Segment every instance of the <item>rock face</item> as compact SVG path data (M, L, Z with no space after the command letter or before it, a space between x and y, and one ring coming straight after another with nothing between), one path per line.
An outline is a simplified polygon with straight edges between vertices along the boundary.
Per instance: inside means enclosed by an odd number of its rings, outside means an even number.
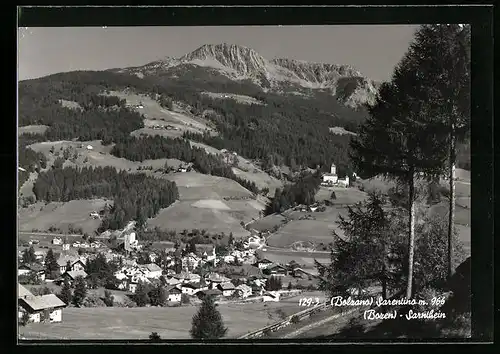
M373 102L377 93L377 84L366 77L349 65L341 65L322 63L316 63L284 58L266 59L254 50L240 45L221 43L223 44L206 44L178 59L168 57L142 66L121 69L117 71L132 73L142 77L146 75L165 75L172 69L171 77L178 77L183 74L178 69L194 65L209 70L215 70L233 80L249 80L265 89L281 92L288 85L298 86L307 89L316 89L327 90L339 100L348 106L355 108L363 104Z

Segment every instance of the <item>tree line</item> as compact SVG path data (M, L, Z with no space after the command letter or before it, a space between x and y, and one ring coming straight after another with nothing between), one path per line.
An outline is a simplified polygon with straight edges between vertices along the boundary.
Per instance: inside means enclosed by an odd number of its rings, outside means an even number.
M244 187L254 193L260 192L255 183L241 178L235 175L230 166L226 165L220 157L207 153L204 149L196 147L192 147L189 142L181 138L172 138L157 136L143 136L139 138L130 137L121 142L116 144L111 150L111 154L117 157L122 157L134 161L143 161L147 159L174 158L193 164L193 166L198 172L231 179L237 182Z
M129 220L136 220L139 225L144 225L147 219L155 216L161 208L165 208L172 204L178 197L178 190L175 182L158 179L141 174L129 174L124 171L118 172L114 167L86 167L80 168L69 167L48 170L41 173L34 185L33 190L38 200L53 201L67 201L79 199L88 199L104 197L113 199L114 203L109 214L103 220L98 231L104 231L108 229L121 229Z

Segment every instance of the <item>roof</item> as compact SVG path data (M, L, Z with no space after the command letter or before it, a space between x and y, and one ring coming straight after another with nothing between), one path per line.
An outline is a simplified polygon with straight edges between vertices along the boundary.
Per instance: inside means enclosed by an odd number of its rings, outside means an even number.
M267 296L269 296L275 298L279 296L277 293L267 292L266 292L262 295Z
M60 256L57 262L59 266L66 266L68 260L70 261L72 265L77 262L81 260L80 259L76 257L70 256Z
M65 272L71 279L75 279L76 277L81 276L84 278L88 277L87 276L87 273L85 271L81 270L76 270L78 271L69 271Z
M183 284L182 283L181 287L191 288L193 289L197 289L199 288L199 284L187 283Z
M272 265L266 269L270 270L276 268L280 268L286 270L287 268L278 264L274 264Z
M27 296L34 296L27 288L22 285L18 283L18 298L21 298Z
M181 293L182 291L178 288L175 286L168 286L170 287L166 287L166 292L171 293L169 294L176 293Z
M152 272L157 271L162 271L161 266L160 268L157 264L153 263L148 264L144 265L144 269L145 267L148 271Z
M253 289L249 286L245 284L241 284L237 286L236 289L244 291L251 292L252 290Z
M223 290L231 290L235 289L234 284L230 282L226 282L219 285Z
M258 264L259 263L273 263L273 262L265 258L260 260L259 259L256 263Z
M208 290L203 290L197 293L200 293L206 295L221 295L222 293L223 292L217 289L210 289Z
M37 263L32 263L28 264L23 264L18 268L25 267L35 272L39 272L44 270L44 268L41 264Z
M47 294L49 295L35 296L30 296L20 299L23 301L33 310L36 311L52 308L63 307L67 305L54 294Z

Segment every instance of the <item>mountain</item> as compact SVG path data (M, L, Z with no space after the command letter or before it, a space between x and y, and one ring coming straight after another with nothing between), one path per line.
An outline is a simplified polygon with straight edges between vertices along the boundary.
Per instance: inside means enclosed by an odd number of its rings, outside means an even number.
M218 73L232 80L249 80L263 89L274 92L285 93L290 92L307 94L315 90L325 91L334 96L340 101L350 107L356 108L366 103L372 103L377 93L377 83L363 76L359 71L348 65L340 65L324 63L316 63L284 58L266 59L253 49L238 45L222 43L224 44L207 44L179 58L168 57L142 66L118 69L112 71L135 74L140 77L149 76L162 76L179 77L183 70L188 70L194 66L204 68L209 73Z

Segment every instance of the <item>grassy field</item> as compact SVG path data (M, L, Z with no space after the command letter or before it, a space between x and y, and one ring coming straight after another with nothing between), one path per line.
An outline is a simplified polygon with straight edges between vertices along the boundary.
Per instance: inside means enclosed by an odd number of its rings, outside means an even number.
M182 200L218 199L234 197L239 198L253 198L252 193L236 182L227 178L201 174L196 172L186 172L184 173L178 173L165 176L165 178L175 182L179 188L180 198Z
M317 201L329 200L334 205L351 205L366 200L369 194L356 188L330 187L320 187L315 197ZM331 197L334 191L336 199L332 200Z
M81 227L83 231L92 234L98 227L101 220L92 219L88 214L105 206L106 202L111 203L113 202L102 199L95 199L93 200L76 200L65 203L59 202L52 202L46 205L40 202L33 204L26 208L20 208L18 217L19 223L19 229L22 231L31 231L34 229L43 230L47 230L52 226L58 227L66 232L70 223L75 227Z
M268 259L271 261L276 262L282 264L287 264L293 260L303 267L305 269L316 269L314 261L315 259L322 263L330 263L330 253L326 252L318 253L320 252L302 252L286 250L278 249L274 249L268 246L265 251L261 250L258 251L260 257Z
M264 103L252 97L244 95L239 95L231 93L218 93L208 92L204 92L202 93L206 95L216 99L232 99L239 103L263 105Z
M336 223L340 215L346 215L347 209L339 207L327 207L326 212L317 212L311 213L294 211L294 212L285 213L288 218L292 219L275 233L271 235L267 238L267 245L274 247L288 248L294 243L300 241L310 241L320 248L325 245L333 241L332 230L334 230L340 235L344 235ZM311 215L316 220L299 220L306 215Z
M30 133L37 134L35 133L43 134L48 128L48 126L42 125L30 125L26 126L18 127L18 135L21 135L26 133Z
M19 196L22 197L35 197L34 193L33 192L33 186L35 182L38 177L38 173L36 172L31 172L29 177L27 181L22 185L19 191Z
M163 229L183 231L185 229L191 230L192 229L206 230L211 233L214 232L224 232L227 236L231 231L237 237L242 237L250 234L240 225L241 219L235 217L234 213L230 207L226 205L224 201L207 199L203 201L180 201L167 208L161 210L156 217L148 220L147 224L152 227L157 226ZM250 219L247 211L241 213L244 219Z
M315 220L295 220L288 223L276 233L267 238L267 244L272 247L289 248L294 242L303 241L310 241L316 244L322 243L327 244L332 241L331 231L332 227L329 223Z
M26 327L20 327L20 334L28 338L63 339L147 339L151 332L157 332L163 339L190 339L189 333L192 317L197 311L197 306L184 306L180 307L118 308L66 308L63 312L63 319L62 323L44 324L31 324ZM229 329L226 338L233 338L282 320L277 312L280 308L287 316L304 309L298 306L299 297L325 297L321 292L310 292L275 303L222 304L217 307L222 315L224 323Z
M126 99L127 103L131 105L138 105L142 103L143 108L134 109L143 114L146 119L160 120L184 130L188 130L201 133L206 130L212 130L208 122L201 118L195 117L189 113L175 106L173 111L167 110L161 107L158 102L145 95L138 95L130 92L110 91L110 95L116 96L122 99Z
M272 214L253 222L249 225L251 228L256 230L262 232L269 230L272 230L274 227L282 225L283 223L286 219L284 216L277 214Z

